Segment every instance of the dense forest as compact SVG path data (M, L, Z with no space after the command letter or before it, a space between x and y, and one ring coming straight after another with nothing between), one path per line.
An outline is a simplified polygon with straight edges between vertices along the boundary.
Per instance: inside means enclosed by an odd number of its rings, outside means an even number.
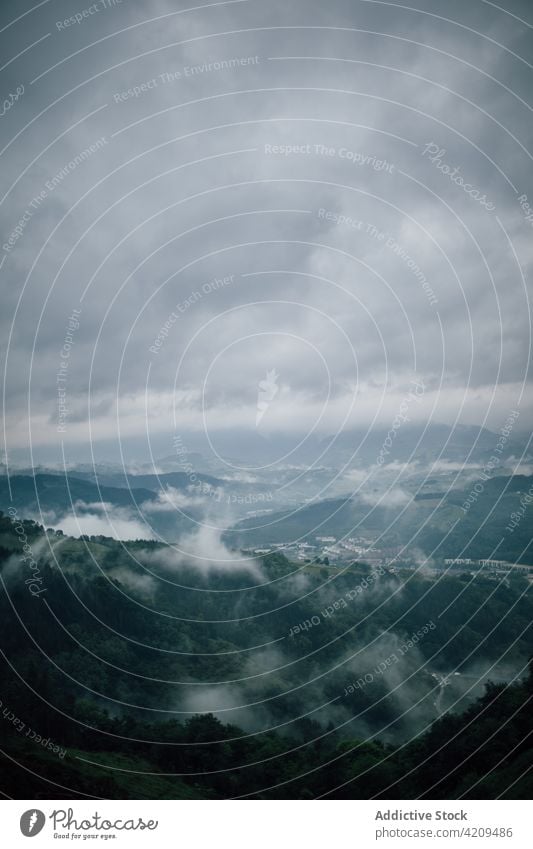
M27 521L16 524L4 516L0 520L2 687L0 691L2 767L9 775L10 794L18 798L231 798L244 796L258 798L494 798L525 798L532 790L530 728L532 678L527 666L533 652L532 607L524 577L492 581L480 575L430 576L421 572L403 577L356 562L343 569L290 563L281 553L254 562L234 551L235 565L226 569L192 566L170 547L143 541L121 543L103 537L74 540Z

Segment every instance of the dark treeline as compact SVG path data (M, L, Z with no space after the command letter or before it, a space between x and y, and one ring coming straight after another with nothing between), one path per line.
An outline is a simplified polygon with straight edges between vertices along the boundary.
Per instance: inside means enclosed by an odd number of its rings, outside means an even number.
M489 665L504 654L507 665L518 671L531 653L531 608L523 578L499 583L466 575L438 580L417 576L403 582L395 575L372 576L365 564L355 564L344 573L308 566L296 576L286 577L296 567L280 555L265 558L260 578L252 571L199 574L190 568L162 569L165 547L140 542L123 545L103 538L72 541L24 521L23 527L46 591L35 598L27 588L29 569L11 520L0 518L0 542L3 585L0 606L1 681L0 740L11 794L16 798L223 798L245 796L264 798L390 798L525 797L532 790L530 730L532 677L524 672L513 684L487 682L484 695L476 700L459 700L455 709L436 719L435 702L440 692L435 676ZM264 676L237 684L235 704L262 703L258 709L218 715L191 707L191 683L240 681L264 670ZM402 657L402 647L429 621L437 623ZM258 656L247 650L282 636L272 654ZM367 674L373 680L350 692L349 684ZM397 658L382 675L379 664L393 655ZM300 622L318 622L293 634ZM354 600L339 604L351 592Z

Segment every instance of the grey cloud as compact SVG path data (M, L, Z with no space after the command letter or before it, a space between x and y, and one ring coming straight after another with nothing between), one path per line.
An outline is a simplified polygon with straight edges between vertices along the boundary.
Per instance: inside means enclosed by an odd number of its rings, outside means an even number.
M174 384L181 393L176 412L184 430L202 430L204 402L209 430L254 422L258 383L272 367L280 373L280 393L261 424L272 431L312 427L325 403L328 411L318 427L325 433L341 425L359 386L357 414L367 424L376 415L386 422L403 385L415 371L432 391L419 414L445 421L489 422L495 428L514 404L528 375L530 315L519 267L498 219L508 232L525 274L532 268L529 228L516 196L533 197L530 175L531 121L527 106L529 69L517 56L530 56L530 36L520 22L485 3L482 16L461 4L432 1L423 14L375 3L335 3L239 3L175 15L137 27L147 11L127 3L62 32L56 30L62 7L43 8L13 27L12 55L48 30L52 35L5 70L4 91L24 81L25 94L3 119L9 138L70 88L80 87L44 112L4 153L3 192L19 179L0 213L5 240L39 191L46 195L4 259L5 303L2 324L7 333L25 278L30 274L16 317L7 370L8 451L28 442L27 399L31 387L31 438L36 444L54 445L58 364L68 317L89 284L69 361L67 445L88 441L87 409L93 419L92 440L102 443L117 436L117 400L123 437L142 437L146 430L145 391L148 399L148 430L172 433ZM486 211L422 153L432 142L445 152L440 159L495 203L495 212ZM150 19L188 8L167 2L150 4ZM265 153L265 145L300 145L298 154ZM258 62L218 69L213 63L255 56ZM176 316L156 354L149 352L174 311ZM31 80L75 50L82 51L30 85ZM106 143L76 164L81 153L103 137ZM360 229L331 219L340 214L362 223ZM129 30L85 49L87 44L128 26ZM421 273L439 301L433 305L421 283ZM64 220L36 262L39 251L64 215ZM6 21L17 6L10 2L2 11ZM436 19L438 15L459 21L463 28ZM522 404L531 411L529 383ZM52 191L46 183L66 171ZM512 6L527 18L527 3ZM229 285L211 285L232 276ZM320 144L334 153L315 152Z

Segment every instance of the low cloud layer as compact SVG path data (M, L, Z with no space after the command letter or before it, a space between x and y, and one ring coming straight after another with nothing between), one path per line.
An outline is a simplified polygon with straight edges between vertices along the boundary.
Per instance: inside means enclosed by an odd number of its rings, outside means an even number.
M158 550L154 552L145 552L143 556L147 563L160 567L170 572L179 570L183 567L191 568L203 575L208 575L212 573L245 573L259 583L263 576L259 563L254 558L246 558L237 552L232 552L223 544L219 530L203 525L197 529L180 537L179 544L173 547Z

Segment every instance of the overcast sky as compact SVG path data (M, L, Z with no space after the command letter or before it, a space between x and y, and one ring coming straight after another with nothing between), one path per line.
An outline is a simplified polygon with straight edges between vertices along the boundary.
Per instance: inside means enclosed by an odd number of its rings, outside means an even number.
M531 423L529 279L533 257L532 81L533 10L529 2L416 0L416 6L352 0L244 0L198 4L133 0L43 3L2 2L2 68L1 270L7 454L26 458L28 447L73 460L91 439L96 459L120 441L171 453L174 434L206 431L215 445L218 432L236 428L266 435L289 431L324 434L355 426L388 426L418 382L418 398L408 406L412 420L502 426L511 410L519 408L521 430Z

